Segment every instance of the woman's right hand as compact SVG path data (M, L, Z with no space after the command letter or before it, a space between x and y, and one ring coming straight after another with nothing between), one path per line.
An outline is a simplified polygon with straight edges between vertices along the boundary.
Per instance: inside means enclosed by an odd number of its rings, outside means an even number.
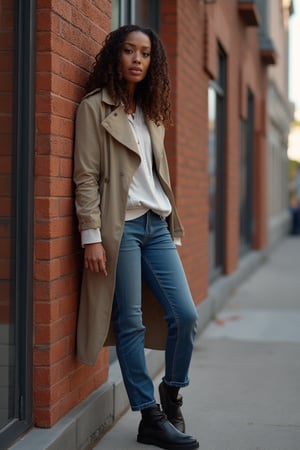
M106 257L106 253L104 248L101 242L98 243L86 244L84 254L84 263L85 269L89 270L93 272L103 272L104 275L107 276L106 261L107 263Z

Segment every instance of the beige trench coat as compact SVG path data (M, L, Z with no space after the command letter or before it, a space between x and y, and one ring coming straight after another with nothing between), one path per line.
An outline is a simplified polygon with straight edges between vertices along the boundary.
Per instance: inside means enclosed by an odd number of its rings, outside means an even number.
M106 251L108 276L84 270L82 282L77 330L77 357L81 362L92 365L96 363L99 352L104 345L114 345L114 338L110 324L112 305L114 292L116 267L126 208L128 191L133 176L140 162L139 152L125 112L122 106L115 105L106 90L98 90L85 97L78 108L76 119L75 150L74 155L74 180L76 187L76 210L79 223L79 230L100 228L103 244ZM170 232L173 238L183 236L183 229L177 214L170 183L167 161L164 146L164 128L149 121L148 126L151 137L154 157L157 173L163 188L171 203L173 211L168 219ZM143 295L143 320L146 327L145 346L150 348L165 349L166 325L163 319L163 310L148 289L144 286Z

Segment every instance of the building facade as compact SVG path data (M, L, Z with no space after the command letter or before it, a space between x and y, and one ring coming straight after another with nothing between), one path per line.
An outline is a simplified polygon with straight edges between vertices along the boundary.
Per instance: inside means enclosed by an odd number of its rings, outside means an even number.
M131 0L3 0L0 5L1 42L0 47L0 159L0 394L0 448L26 448L27 439L38 439L42 442L52 439L53 448L63 448L67 437L72 449L84 448L120 415L128 405L119 374L111 367L109 349L103 349L95 367L83 366L76 361L75 348L76 324L82 262L82 254L74 209L72 170L74 123L76 108L84 92L83 86L104 38L111 29L130 22L152 27L159 33L167 51L171 78L174 127L167 129L166 146L175 196L185 229L185 237L180 252L200 318L200 329L212 318L234 288L262 259L269 246L270 222L285 215L287 186L284 176L286 141L288 123L286 81L278 81L276 71L270 72L268 67L277 63L271 37L284 54L288 30L288 8L281 2L268 2L269 9L263 10L259 2L239 0L146 0L142 2ZM282 14L282 29L267 27L267 19L273 14ZM148 359L153 373L161 367L164 358L150 353ZM270 157L281 174L280 184L270 171ZM283 199L274 207L271 195L277 188ZM280 105L279 117L273 117L268 102ZM277 231L276 240L284 232ZM26 432L21 442L17 439Z
M274 2L269 0L261 2L260 9L263 3L265 9L261 11L261 15L265 14L268 18L265 22L266 29L270 36L274 50L276 64L269 67L268 74L268 137L267 141L268 163L268 214L267 212L269 245L275 244L280 238L290 227L290 219L288 209L289 202L288 193L286 189L286 183L288 171L288 156L287 151L290 126L293 116L293 109L288 98L288 69L289 49L288 36L289 19L293 12L293 4L291 0L281 0Z

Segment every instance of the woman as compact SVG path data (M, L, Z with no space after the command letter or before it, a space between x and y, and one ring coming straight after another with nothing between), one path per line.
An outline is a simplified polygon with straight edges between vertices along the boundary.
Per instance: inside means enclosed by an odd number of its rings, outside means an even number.
M195 449L200 446L195 439L185 434L185 425L181 410L182 398L177 392L189 383L188 372L196 329L197 314L174 241L181 238L183 231L176 209L170 183L164 144L164 125L170 121L169 84L166 56L160 40L152 30L129 24L110 33L105 40L87 84L87 94L79 106L77 114L74 168L74 179L76 186L76 208L84 251L84 267L78 324L77 350L79 360L88 364L94 364L102 346L112 343L109 327L111 323L122 374L132 410L140 410L142 415L137 438L139 442L169 449ZM144 350L145 345L154 348L166 348L166 369L159 391L163 412L156 403L152 381L147 371Z

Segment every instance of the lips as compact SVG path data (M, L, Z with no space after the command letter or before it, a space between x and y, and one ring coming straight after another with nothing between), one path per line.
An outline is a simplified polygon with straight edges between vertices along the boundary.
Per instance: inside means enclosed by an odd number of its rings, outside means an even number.
M129 67L129 72L135 75L139 75L142 74L142 69L138 67L131 67L130 69Z

